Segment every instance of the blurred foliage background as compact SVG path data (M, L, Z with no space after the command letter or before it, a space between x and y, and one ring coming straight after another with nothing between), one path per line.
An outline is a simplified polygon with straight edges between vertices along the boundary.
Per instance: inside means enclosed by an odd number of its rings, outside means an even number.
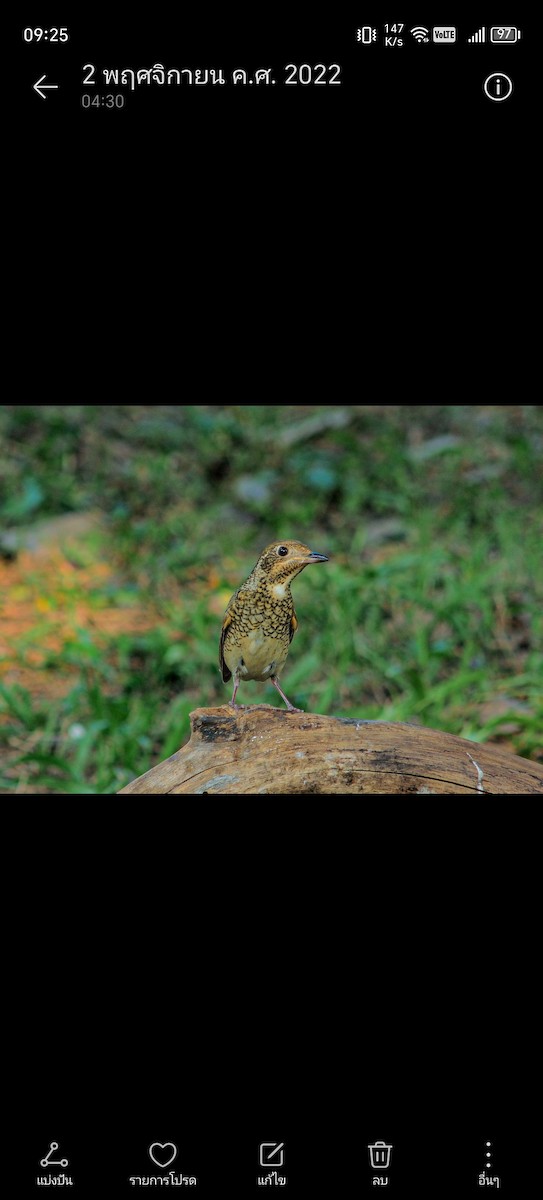
M231 594L248 574L264 545L277 538L297 538L330 557L330 562L295 579L293 593L300 623L285 670L284 687L293 703L314 712L422 723L543 761L543 570L543 416L540 406L261 406L5 405L0 411L0 790L30 794L111 793L177 749L188 739L191 708L227 703L232 690L219 679L218 646L222 615ZM237 695L241 703L282 703L272 686L247 682Z

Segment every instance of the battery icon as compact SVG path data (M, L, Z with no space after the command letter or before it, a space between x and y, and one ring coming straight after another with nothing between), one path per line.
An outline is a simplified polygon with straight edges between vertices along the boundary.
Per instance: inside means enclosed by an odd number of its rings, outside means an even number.
M521 38L521 31L516 27L491 27L490 36L491 43L498 44L514 44Z

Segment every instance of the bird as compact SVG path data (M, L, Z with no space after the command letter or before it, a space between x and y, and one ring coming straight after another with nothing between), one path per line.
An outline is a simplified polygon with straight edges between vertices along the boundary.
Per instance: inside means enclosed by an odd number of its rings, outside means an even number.
M219 661L224 683L234 678L233 694L229 704L236 709L243 708L235 700L240 680L270 681L284 700L289 712L302 712L291 704L279 684L279 676L285 663L291 642L298 624L290 587L291 581L309 564L328 561L327 556L310 550L305 544L292 540L273 542L264 549L249 576L230 599L225 612L221 630Z

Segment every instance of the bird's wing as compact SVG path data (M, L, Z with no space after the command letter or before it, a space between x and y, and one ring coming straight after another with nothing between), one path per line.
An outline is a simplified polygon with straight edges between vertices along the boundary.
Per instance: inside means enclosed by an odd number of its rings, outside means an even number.
M232 618L227 609L222 626L220 642L219 663L222 674L222 678L224 682L228 682L231 678L231 672L227 666L224 657L223 651L226 632L232 622Z
M295 632L296 632L299 623L296 614L295 610L293 609L290 621L290 631L289 642L291 642Z

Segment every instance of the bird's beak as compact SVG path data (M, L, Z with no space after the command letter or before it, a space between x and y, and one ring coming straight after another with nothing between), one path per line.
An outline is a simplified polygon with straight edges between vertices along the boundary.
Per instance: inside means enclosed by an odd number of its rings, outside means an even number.
M328 561L327 556L316 552L311 552L305 560L306 563L321 562Z

